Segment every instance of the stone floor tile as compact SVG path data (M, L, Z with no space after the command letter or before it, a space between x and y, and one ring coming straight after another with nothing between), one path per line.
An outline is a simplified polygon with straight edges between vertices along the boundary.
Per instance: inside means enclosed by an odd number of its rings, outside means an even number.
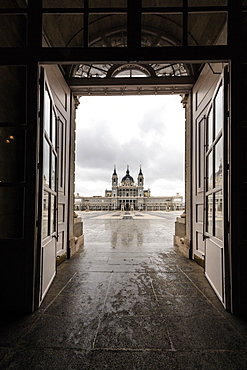
M176 262L178 263L179 269L190 277L190 274L195 274L196 276L199 272L199 274L203 274L204 270L203 267L202 267L194 261L188 259L184 259L184 257L180 258L182 259L177 259L176 257Z
M118 350L97 350L92 353L91 363L90 370L105 370L103 369L112 370L144 370L143 364L142 353L138 351Z
M200 290L202 294L204 294L211 299L212 298L216 298L216 295L209 283L205 277L203 272L201 273L195 271L191 273L187 273L187 278ZM218 298L217 299L218 301Z
M142 273L146 272L147 268L146 265L111 265L112 271L114 273L129 273L138 272Z
M81 316L76 315L68 316L43 315L22 339L20 342L20 346L40 348L63 348L91 349L93 345L93 342L97 332L98 326L99 318L85 316L81 315Z
M168 316L166 323L173 345L176 350L193 350L197 349L220 350L247 350L247 341L229 324L225 318L221 317L216 317L210 314L201 316L198 311L198 316L188 317Z
M175 351L165 350L161 350L157 351L147 351L143 352L143 370L179 370L179 367L177 358L177 354ZM193 369L192 367L191 370Z
M233 316L228 313L224 311L224 315L228 321L230 325L232 325L236 330L238 332L247 340L247 322L246 318L237 317ZM247 359L246 360L247 362ZM247 366L246 367L247 369Z
M113 256L109 258L108 263L110 265L135 265L139 266L144 264L147 265L150 263L150 259L148 255L147 258L145 255L139 256L131 255L129 256Z
M6 359L4 358L8 358L10 354L11 350L11 348L5 347L0 347L0 363ZM1 365L0 367L1 369Z
M171 345L168 333L166 328L165 321L161 318L145 316L118 316L116 315L111 317L105 316L101 320L95 343L95 348L108 349L171 349Z
M50 294L58 294L68 283L73 277L76 273L75 269L74 268L69 271L69 269L68 268L64 268L63 263L60 267L59 265L59 270L60 274L59 275L59 279L55 279L52 284L48 292ZM66 265L69 267L71 266ZM61 279L60 277L61 275Z
M91 355L89 351L77 350L72 349L70 350L53 349L53 348L46 349L40 348L36 349L28 348L18 348L18 350L9 355L7 359L4 362L1 368L7 370L37 370L35 369L44 370L76 370L74 369L83 370L90 370L90 357Z
M246 355L247 357L247 351L220 351L214 350L212 351L193 351L183 352L177 353L178 365L178 369L189 370L236 370L246 370L247 366Z
M159 305L153 292L152 287L149 281L142 282L138 282L138 278L135 279L135 277L133 273L124 274L125 278L124 277L120 283L119 278L124 275L119 273L113 275L120 275L117 280L113 278L111 283L109 287L108 294L105 301L104 313L110 315L110 314L127 315L155 315L159 314ZM140 281L140 276L147 276L140 273L139 279ZM128 275L130 279L125 279Z
M192 284L189 280L181 281L177 278L177 274L173 274L173 276L170 275L172 274L167 275L163 275L164 280L162 281L154 279L152 274L152 285L153 283L154 290L157 296L162 296L166 297L179 296L200 297L202 296L201 292L197 290L197 289L194 284ZM173 279L170 278L172 277Z
M94 296L93 298L89 295L61 295L55 299L55 301L45 310L46 314L53 315L69 316L74 315L82 315L85 317L99 317L100 314L103 313L104 306L104 302L105 298L102 291L102 295Z
M15 345L15 344L28 330L30 326L34 324L37 319L39 315L38 313L33 313L35 314L27 315L12 315L2 314L0 320L0 346L4 346L3 347Z
M220 312L203 297L178 296L174 296L164 297L158 296L158 300L161 314L166 317L168 316L177 317L193 317L200 316L203 320L203 317L208 315L221 317Z
M186 283L191 283L187 276L180 272L163 272L160 271L156 272L150 272L150 275L152 279L154 285L162 289L163 285L169 283L169 282Z
M92 265L88 267L86 267L84 271L93 272L100 272L104 273L109 272L107 273L112 273L114 269L113 270L112 266L108 265L102 265L98 264L100 265Z
M105 296L112 274L111 272L93 271L88 271L86 272L78 272L70 281L64 288L61 294L64 295L74 295L78 296L85 297L85 300L89 299L93 299L97 296Z

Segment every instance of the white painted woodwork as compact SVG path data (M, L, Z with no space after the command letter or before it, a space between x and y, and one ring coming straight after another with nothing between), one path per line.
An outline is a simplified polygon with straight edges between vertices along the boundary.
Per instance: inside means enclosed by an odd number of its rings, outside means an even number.
M226 255L224 248L226 243L225 236L227 231L224 228L226 214L224 204L224 192L227 188L227 184L223 181L221 186L215 186L211 190L207 186L207 164L209 161L210 147L207 147L207 122L209 113L215 103L215 99L219 86L224 86L224 76L219 73L213 73L211 68L207 64L204 68L193 89L193 133L192 180L192 256L195 260L197 257L205 261L205 275L224 306L226 301L225 273ZM222 237L218 238L215 231L217 226L215 226L213 231L207 230L207 212L206 201L210 195L214 200L219 192L223 192L222 209L223 218L222 222L223 228ZM222 126L223 128L218 137L223 140L225 145L224 130L224 120L226 109L223 98L222 111ZM212 215L214 225L216 225L216 212L214 207ZM212 150L216 151L217 137L215 137L215 141L212 145ZM222 148L222 166L225 162Z
M48 139L44 129L46 116L44 104L42 107L42 95L41 100L41 131L42 140L56 153L55 169L53 169L55 173L55 188L51 189L49 185L44 185L42 180L40 195L42 198L42 208L44 201L44 191L54 197L56 201L54 209L54 229L50 225L50 229L45 236L43 230L44 226L41 221L41 239L40 282L40 303L41 303L51 284L56 274L56 257L61 255L67 252L68 242L68 205L69 201L68 197L69 183L69 142L70 110L70 90L57 66L44 66L43 80L41 84L41 94L44 94L44 90L48 91L51 101L52 109L56 115L56 135L53 143ZM41 155L44 148L41 141ZM44 156L44 151L42 163L45 163Z

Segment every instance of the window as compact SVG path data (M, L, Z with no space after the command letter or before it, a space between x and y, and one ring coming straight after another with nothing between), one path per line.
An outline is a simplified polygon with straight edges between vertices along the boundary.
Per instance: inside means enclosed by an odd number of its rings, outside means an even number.
M223 238L223 126L224 120L223 87L221 84L213 101L212 106L207 118L207 129L206 174L207 181L206 185L206 232L222 240Z
M57 120L54 106L52 101L51 94L47 86L44 93L43 124L43 197L42 220L42 237L44 238L52 234L56 231L56 211L57 189L57 150L56 146Z

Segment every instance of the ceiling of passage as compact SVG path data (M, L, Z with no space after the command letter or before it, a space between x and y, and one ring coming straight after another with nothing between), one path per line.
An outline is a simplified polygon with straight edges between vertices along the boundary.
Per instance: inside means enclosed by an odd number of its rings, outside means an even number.
M184 93L190 90L197 76L200 65L184 63L164 63L165 54L163 51L161 60L154 59L156 63L146 63L135 60L124 60L118 61L116 48L132 50L138 50L138 55L142 55L142 50L150 50L150 60L152 60L152 48L166 50L169 56L169 48L184 48L188 46L193 47L202 46L227 45L228 19L228 0L92 0L43 0L41 9L42 23L43 48L64 48L81 50L82 61L88 49L95 50L99 57L101 50L106 48L112 51L112 56L116 56L116 62L108 63L106 59L96 63L92 62L65 65L61 66L68 82L75 94L143 94ZM30 2L26 0L1 0L0 8L2 14L1 19L2 27L9 30L1 39L1 46L19 46L26 43L27 25L25 10ZM11 12L4 12L4 8L8 9L19 8L19 14Z

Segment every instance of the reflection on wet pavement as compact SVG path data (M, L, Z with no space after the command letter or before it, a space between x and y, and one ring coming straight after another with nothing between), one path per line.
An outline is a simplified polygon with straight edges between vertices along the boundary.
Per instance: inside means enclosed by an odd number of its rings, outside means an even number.
M6 326L0 338L0 352L4 360L0 364L5 369L91 369L135 370L182 369L246 369L247 357L247 323L226 313L205 278L203 269L194 262L183 257L173 245L174 221L181 212L101 212L78 212L82 216L84 225L85 245L77 255L60 265L55 279L40 310L29 317L17 322L18 326Z

